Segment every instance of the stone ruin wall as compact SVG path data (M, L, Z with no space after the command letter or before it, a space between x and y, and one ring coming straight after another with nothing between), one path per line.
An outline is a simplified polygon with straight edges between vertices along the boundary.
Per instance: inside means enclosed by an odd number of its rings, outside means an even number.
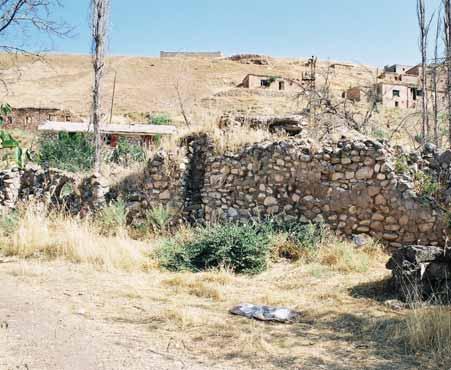
M45 169L37 167L30 167L24 170L16 168L0 172L0 211L5 211L17 208L20 203L24 203L37 201L64 208L74 214L81 214L104 207L107 201L110 190L109 185L98 174L83 178L62 171L51 169Z
M368 234L394 247L406 244L419 243L433 245L443 245L447 233L446 216L439 207L415 193L412 183L395 174L391 161L389 150L377 141L345 141L332 145L325 145L319 150L313 150L310 143L297 139L249 145L236 152L218 154L210 140L204 136L188 141L183 168L178 173L176 182L172 181L172 174L165 175L151 164L146 182L151 185L151 192L147 191L148 205L170 204L179 211L180 216L191 221L214 222L221 220L247 220L251 218L281 217L288 221L315 222L325 222L341 235ZM152 171L158 175L153 179ZM161 176L167 177L161 182Z
M242 221L252 218L280 217L287 221L314 222L325 222L341 235L368 234L395 247L406 244L444 245L447 229L447 215L432 202L417 195L413 190L411 182L396 175L392 166L390 150L376 141L344 141L337 144L326 144L319 150L313 149L311 143L296 138L248 145L234 152L219 153L208 137L201 135L186 138L177 153L159 153L149 161L143 173L110 186L97 176L80 179L61 171L40 169L14 170L0 172L0 208L14 208L18 202L44 198L58 204L62 204L75 213L101 208L111 199L124 198L132 219L142 217L146 210L162 205L169 208L177 220L183 220L193 223L225 220ZM67 184L72 184L73 193L63 194L62 189Z

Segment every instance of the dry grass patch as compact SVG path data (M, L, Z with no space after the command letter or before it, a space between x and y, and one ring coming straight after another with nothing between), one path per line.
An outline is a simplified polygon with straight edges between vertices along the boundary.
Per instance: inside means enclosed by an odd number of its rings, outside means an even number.
M63 259L75 263L87 263L97 268L106 270L145 271L150 267L151 261L149 257L149 246L144 243L132 240L127 235L125 231L113 237L102 236L90 221L77 219L55 214L47 215L43 210L36 206L29 206L20 218L17 228L7 237L2 238L0 250L7 256L17 256L22 258L37 257L43 257L51 259Z
M440 362L447 360L451 360L451 306L435 306L437 307L419 308L414 308L400 324L395 327L395 337L400 338L408 350L414 353L421 352L432 354L436 361Z
M192 274L187 273L183 273L162 281L162 285L172 288L177 294L181 293L185 293L202 298L206 298L211 299L215 301L220 301L224 300L224 296L221 290L222 286L218 284L212 283L207 283L203 282L201 278L200 279Z

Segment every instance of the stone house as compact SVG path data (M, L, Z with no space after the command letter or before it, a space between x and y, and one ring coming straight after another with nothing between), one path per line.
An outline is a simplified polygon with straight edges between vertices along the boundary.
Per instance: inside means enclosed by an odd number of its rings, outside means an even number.
M279 91L299 91L303 86L302 82L295 80L291 79L287 79L279 76L259 75L255 74L249 74L243 79L242 83L238 87L250 89L263 89Z
M36 130L38 126L47 121L57 121L70 122L76 120L80 120L80 118L75 116L68 110L63 110L55 108L44 108L27 107L23 108L13 108L11 115L5 118L5 123L8 128L18 128Z

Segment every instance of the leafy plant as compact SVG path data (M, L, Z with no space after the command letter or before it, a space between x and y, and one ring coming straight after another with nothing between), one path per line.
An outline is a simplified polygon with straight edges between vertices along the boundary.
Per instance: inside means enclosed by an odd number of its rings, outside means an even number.
M226 224L201 228L196 231L192 240L186 241L181 241L176 238L165 241L156 253L162 267L175 271L185 270L198 271L220 267L226 267L238 273L245 273L254 274L264 271L267 266L269 254L269 241L268 234L256 229L253 225L239 224Z
M81 133L68 133L60 132L57 136L51 137L43 137L40 139L39 146L38 161L42 164L73 172L90 170L93 166L94 151L94 146L89 137Z
M152 227L154 231L159 232L165 232L173 216L169 208L162 205L157 206L159 207L153 207L147 210L145 214L146 226Z
M440 189L440 184L436 181L429 175L422 171L417 171L414 176L415 187L418 193L425 196L433 196L437 194L437 193Z
M278 251L279 256L291 259L297 259L301 256L314 256L318 251L319 247L327 237L328 233L327 227L323 224L317 224L309 223L305 224L297 222L283 222L276 219L268 221L260 226L266 229L266 232L275 235L281 234L285 235L288 243L284 247Z
M396 158L394 165L395 172L400 175L405 174L406 174L409 172L409 168L407 158L405 155L400 155L400 156Z
M20 221L20 215L18 211L14 210L13 211L5 212L0 215L0 231L1 231L3 235L8 236L14 233L18 226Z
M30 159L30 154L28 150L23 150L20 145L19 141L18 141L11 136L11 134L4 130L0 130L0 149L14 149L14 159L17 166L23 168L27 159ZM5 121L5 117L9 116L12 112L12 107L8 104L2 104L0 107L0 126L4 125Z
M159 114L150 117L149 123L155 125L168 125L172 123L172 122L171 118L167 115L163 114Z
M122 200L118 200L113 202L106 207L102 209L96 221L99 225L102 231L107 234L115 234L119 230L126 227L127 221L127 210L125 202Z
M127 165L133 162L144 162L146 159L146 154L144 150L140 145L129 142L126 138L120 138L117 145L114 149L109 159L111 162L121 164Z

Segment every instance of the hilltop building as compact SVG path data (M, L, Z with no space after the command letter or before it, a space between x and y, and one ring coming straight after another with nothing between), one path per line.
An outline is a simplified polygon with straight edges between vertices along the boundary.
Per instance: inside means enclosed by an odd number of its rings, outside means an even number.
M384 106L388 107L408 109L413 109L417 108L423 94L422 88L421 69L421 65L413 66L395 64L391 66L385 66L383 72L377 77L377 81L374 85L367 87L352 87L343 93L343 97L356 102L362 101L365 96L370 97L373 90L376 97L376 101ZM437 73L437 93L440 102L444 100L446 87L446 78L444 69L439 66L435 66ZM431 88L432 84L432 74L433 68L432 64L428 69L427 73L428 85L429 87L427 92L428 96L432 97L433 93Z
M243 80L241 84L237 87L252 89L265 89L279 91L299 91L303 86L302 82L296 80L288 79L279 76L275 76L252 74L248 74Z

